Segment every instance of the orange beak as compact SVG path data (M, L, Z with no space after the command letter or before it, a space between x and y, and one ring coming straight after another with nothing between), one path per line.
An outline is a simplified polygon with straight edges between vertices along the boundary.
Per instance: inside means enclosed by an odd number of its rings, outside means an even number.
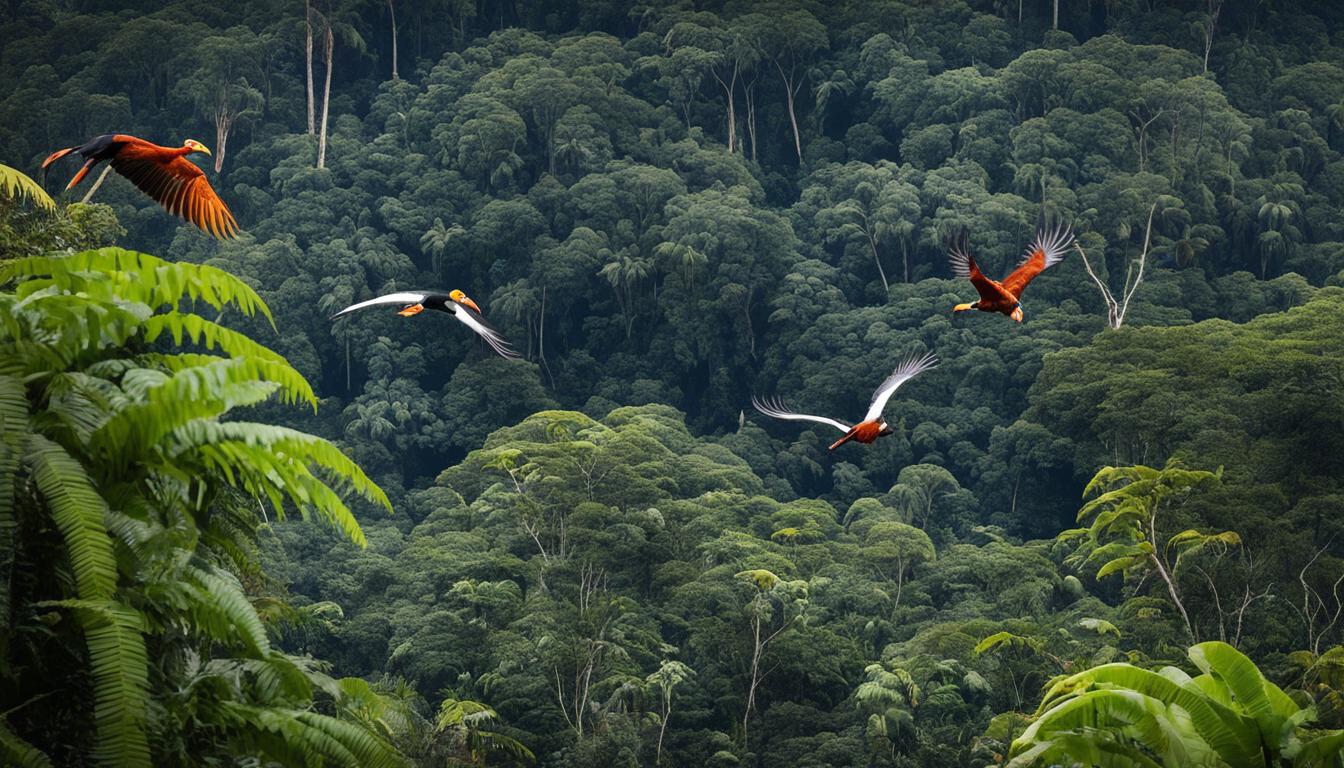
M1023 322L1023 314L1021 308L1017 307L1013 311L1010 316L1011 318L1019 323Z
M422 304L417 303L413 305L409 306L397 313L400 316L409 317L421 312L425 309Z
M459 303L470 308L479 314L482 314L481 310L473 300L464 295L459 299Z

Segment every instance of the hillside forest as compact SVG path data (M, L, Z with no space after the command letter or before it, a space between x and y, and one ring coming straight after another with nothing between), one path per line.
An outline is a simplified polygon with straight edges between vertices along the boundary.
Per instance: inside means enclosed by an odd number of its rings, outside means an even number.
M1344 746L1344 5L1303 0L704 0L625 4L611 0L7 0L0 16L0 764L31 766L1034 766L1066 765L1343 766ZM99 165L68 191L78 158L43 160L105 133L210 150L190 156L241 230L232 239L180 220L138 190L127 165ZM995 280L1017 267L1040 227L1067 226L1077 239L1022 297L1020 319L952 308L977 296L948 253L959 241ZM932 353L939 364L902 384L884 410L891 434L830 449L835 429L761 414L752 398L779 398L801 412L855 420L899 360ZM443 312L337 311L387 293L460 289L518 353L505 357Z

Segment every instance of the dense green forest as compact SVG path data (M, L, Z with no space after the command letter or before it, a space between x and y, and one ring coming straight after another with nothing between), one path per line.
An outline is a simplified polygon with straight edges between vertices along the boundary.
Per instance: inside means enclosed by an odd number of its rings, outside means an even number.
M12 0L0 6L0 710L0 763L30 765L512 765L581 766L1344 765L1344 244L1344 5L1296 0L927 0L618 3L607 0L240 0L228 3ZM196 138L214 153L197 159L244 232L221 242L167 214L115 172L62 193L75 161L40 169L48 153L114 131L174 147ZM1007 273L1043 219L1071 223L1080 247L1031 283L1022 321L950 310L976 293L948 267L946 241L962 231L987 274ZM894 435L828 452L834 432L756 415L752 395L780 395L805 412L857 417L897 359L928 351L942 363L903 386L886 410ZM387 308L328 319L351 302L415 288L463 289L523 355L504 360L443 315L398 316Z

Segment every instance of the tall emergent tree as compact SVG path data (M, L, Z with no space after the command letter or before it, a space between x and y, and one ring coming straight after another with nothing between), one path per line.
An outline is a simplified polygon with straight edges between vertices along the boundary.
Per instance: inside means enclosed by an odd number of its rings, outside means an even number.
M1219 482L1222 473L1186 469L1173 459L1161 470L1145 466L1105 467L1096 474L1085 490L1085 495L1096 495L1078 513L1079 522L1091 518L1090 527L1061 532L1060 540L1083 539L1073 559L1098 567L1095 575L1098 580L1114 573L1131 574L1154 573L1164 585L1191 639L1196 639L1197 633L1182 596L1178 579L1182 556L1192 549L1213 545L1240 546L1240 537L1232 530L1209 535L1190 528L1168 536L1165 531L1181 502L1196 490L1213 486Z

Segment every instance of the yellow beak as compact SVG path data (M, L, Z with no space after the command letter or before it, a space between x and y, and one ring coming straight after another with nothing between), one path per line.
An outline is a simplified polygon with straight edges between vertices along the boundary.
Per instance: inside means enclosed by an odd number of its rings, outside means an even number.
M198 151L208 156L212 156L211 150L203 145L199 145Z
M1020 324L1023 320L1023 315L1022 311L1020 307L1014 309L1010 316Z
M468 297L463 296L457 301L461 304L470 308L479 314L482 314L480 309L474 301Z
M954 305L953 312L959 312L971 310L973 307L971 303L963 303L963 304Z

